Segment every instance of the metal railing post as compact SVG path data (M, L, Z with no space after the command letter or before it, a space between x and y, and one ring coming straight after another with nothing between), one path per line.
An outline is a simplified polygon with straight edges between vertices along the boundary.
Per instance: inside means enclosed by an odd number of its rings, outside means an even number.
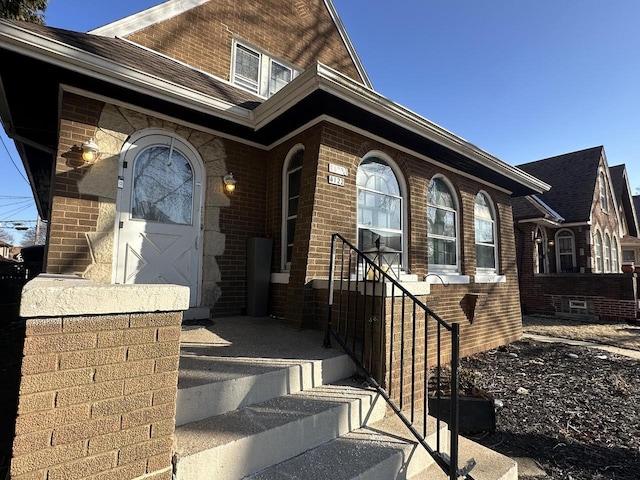
M328 300L327 327L323 344L324 348L331 348L331 339L332 317L334 290L334 280L335 272L334 274L335 262L335 252L336 234L332 235L331 245L330 264L328 292L329 297Z
M451 378L450 435L450 480L457 480L458 476L458 459L459 453L458 449L459 421L459 375L458 370L460 359L460 327L458 323L453 323L451 331L452 352L451 365Z

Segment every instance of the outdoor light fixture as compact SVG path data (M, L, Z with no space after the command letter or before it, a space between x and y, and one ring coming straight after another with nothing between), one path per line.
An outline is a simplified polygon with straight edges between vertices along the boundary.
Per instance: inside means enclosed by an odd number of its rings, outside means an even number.
M548 245L549 247L553 247L555 243L556 242L552 239L548 241Z
M223 176L224 186L225 190L229 193L233 193L235 190L237 181L236 180L231 172Z
M95 162L99 155L99 149L98 145L94 142L93 137L83 143L81 147L82 151L82 157L85 162L89 164Z
M538 234L535 236L534 241L537 244L541 244L543 240L542 237L538 231Z

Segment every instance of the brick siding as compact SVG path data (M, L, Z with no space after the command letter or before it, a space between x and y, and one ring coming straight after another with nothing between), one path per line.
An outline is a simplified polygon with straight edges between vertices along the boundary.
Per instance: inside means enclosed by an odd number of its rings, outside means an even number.
M31 479L118 479L122 478L171 479L171 460L175 414L180 327L182 312L103 315L39 319L27 319L19 402L10 475L14 480Z
M272 55L301 69L307 69L318 61L335 69L357 81L361 81L354 64L322 0L301 1L265 0L259 2L248 0L217 0L191 9L180 15L145 28L129 35L128 39L226 80L230 80L232 40L236 39L257 46Z

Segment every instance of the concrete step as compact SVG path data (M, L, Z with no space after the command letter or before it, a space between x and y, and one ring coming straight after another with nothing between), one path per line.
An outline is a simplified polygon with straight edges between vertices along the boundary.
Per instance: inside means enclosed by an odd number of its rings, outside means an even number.
M214 479L219 480L237 480L300 454L370 423L381 420L385 415L386 403L372 390L352 386L346 383L320 386L310 390L287 395L226 413L176 427L176 480Z
M470 473L474 480L518 480L518 465L516 461L510 458L461 436L459 438L459 450L460 466L464 466L467 460L472 458L476 461L476 465ZM448 480L448 476L435 464L416 476L411 480Z
M355 374L355 365L345 353L327 358L312 360L210 356L182 356L180 363L176 415L176 425L178 426L228 412L285 395L302 391L350 377Z
M370 425L344 435L294 458L273 466L247 478L253 480L385 480L414 478L435 462L428 452L410 437L410 433L397 417L391 416ZM429 418L427 442L432 446L435 442L436 421ZM440 423L442 443L447 441L447 425Z

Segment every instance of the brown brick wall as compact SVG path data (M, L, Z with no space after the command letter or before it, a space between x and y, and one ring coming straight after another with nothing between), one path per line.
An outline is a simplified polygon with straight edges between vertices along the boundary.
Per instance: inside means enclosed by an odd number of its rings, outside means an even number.
M179 351L179 337L182 312L126 314L38 319L27 319L19 402L10 475L15 480L38 478L50 480L92 478L154 478L170 480Z
M77 185L90 167L81 160L81 144L95 135L100 113L105 104L72 94L65 93L63 97L58 152L53 183L53 194L51 220L48 235L48 249L46 267L47 273L66 274L81 273L91 262L89 249L84 233L95 231L97 224L99 206L97 197L79 194Z
M344 44L322 0L314 0L303 2L296 0L266 0L259 2L248 0L217 0L191 9L178 16L151 26L129 35L129 39L224 79L230 80L232 39L244 40L301 69L305 69L319 61L357 80L361 80Z

